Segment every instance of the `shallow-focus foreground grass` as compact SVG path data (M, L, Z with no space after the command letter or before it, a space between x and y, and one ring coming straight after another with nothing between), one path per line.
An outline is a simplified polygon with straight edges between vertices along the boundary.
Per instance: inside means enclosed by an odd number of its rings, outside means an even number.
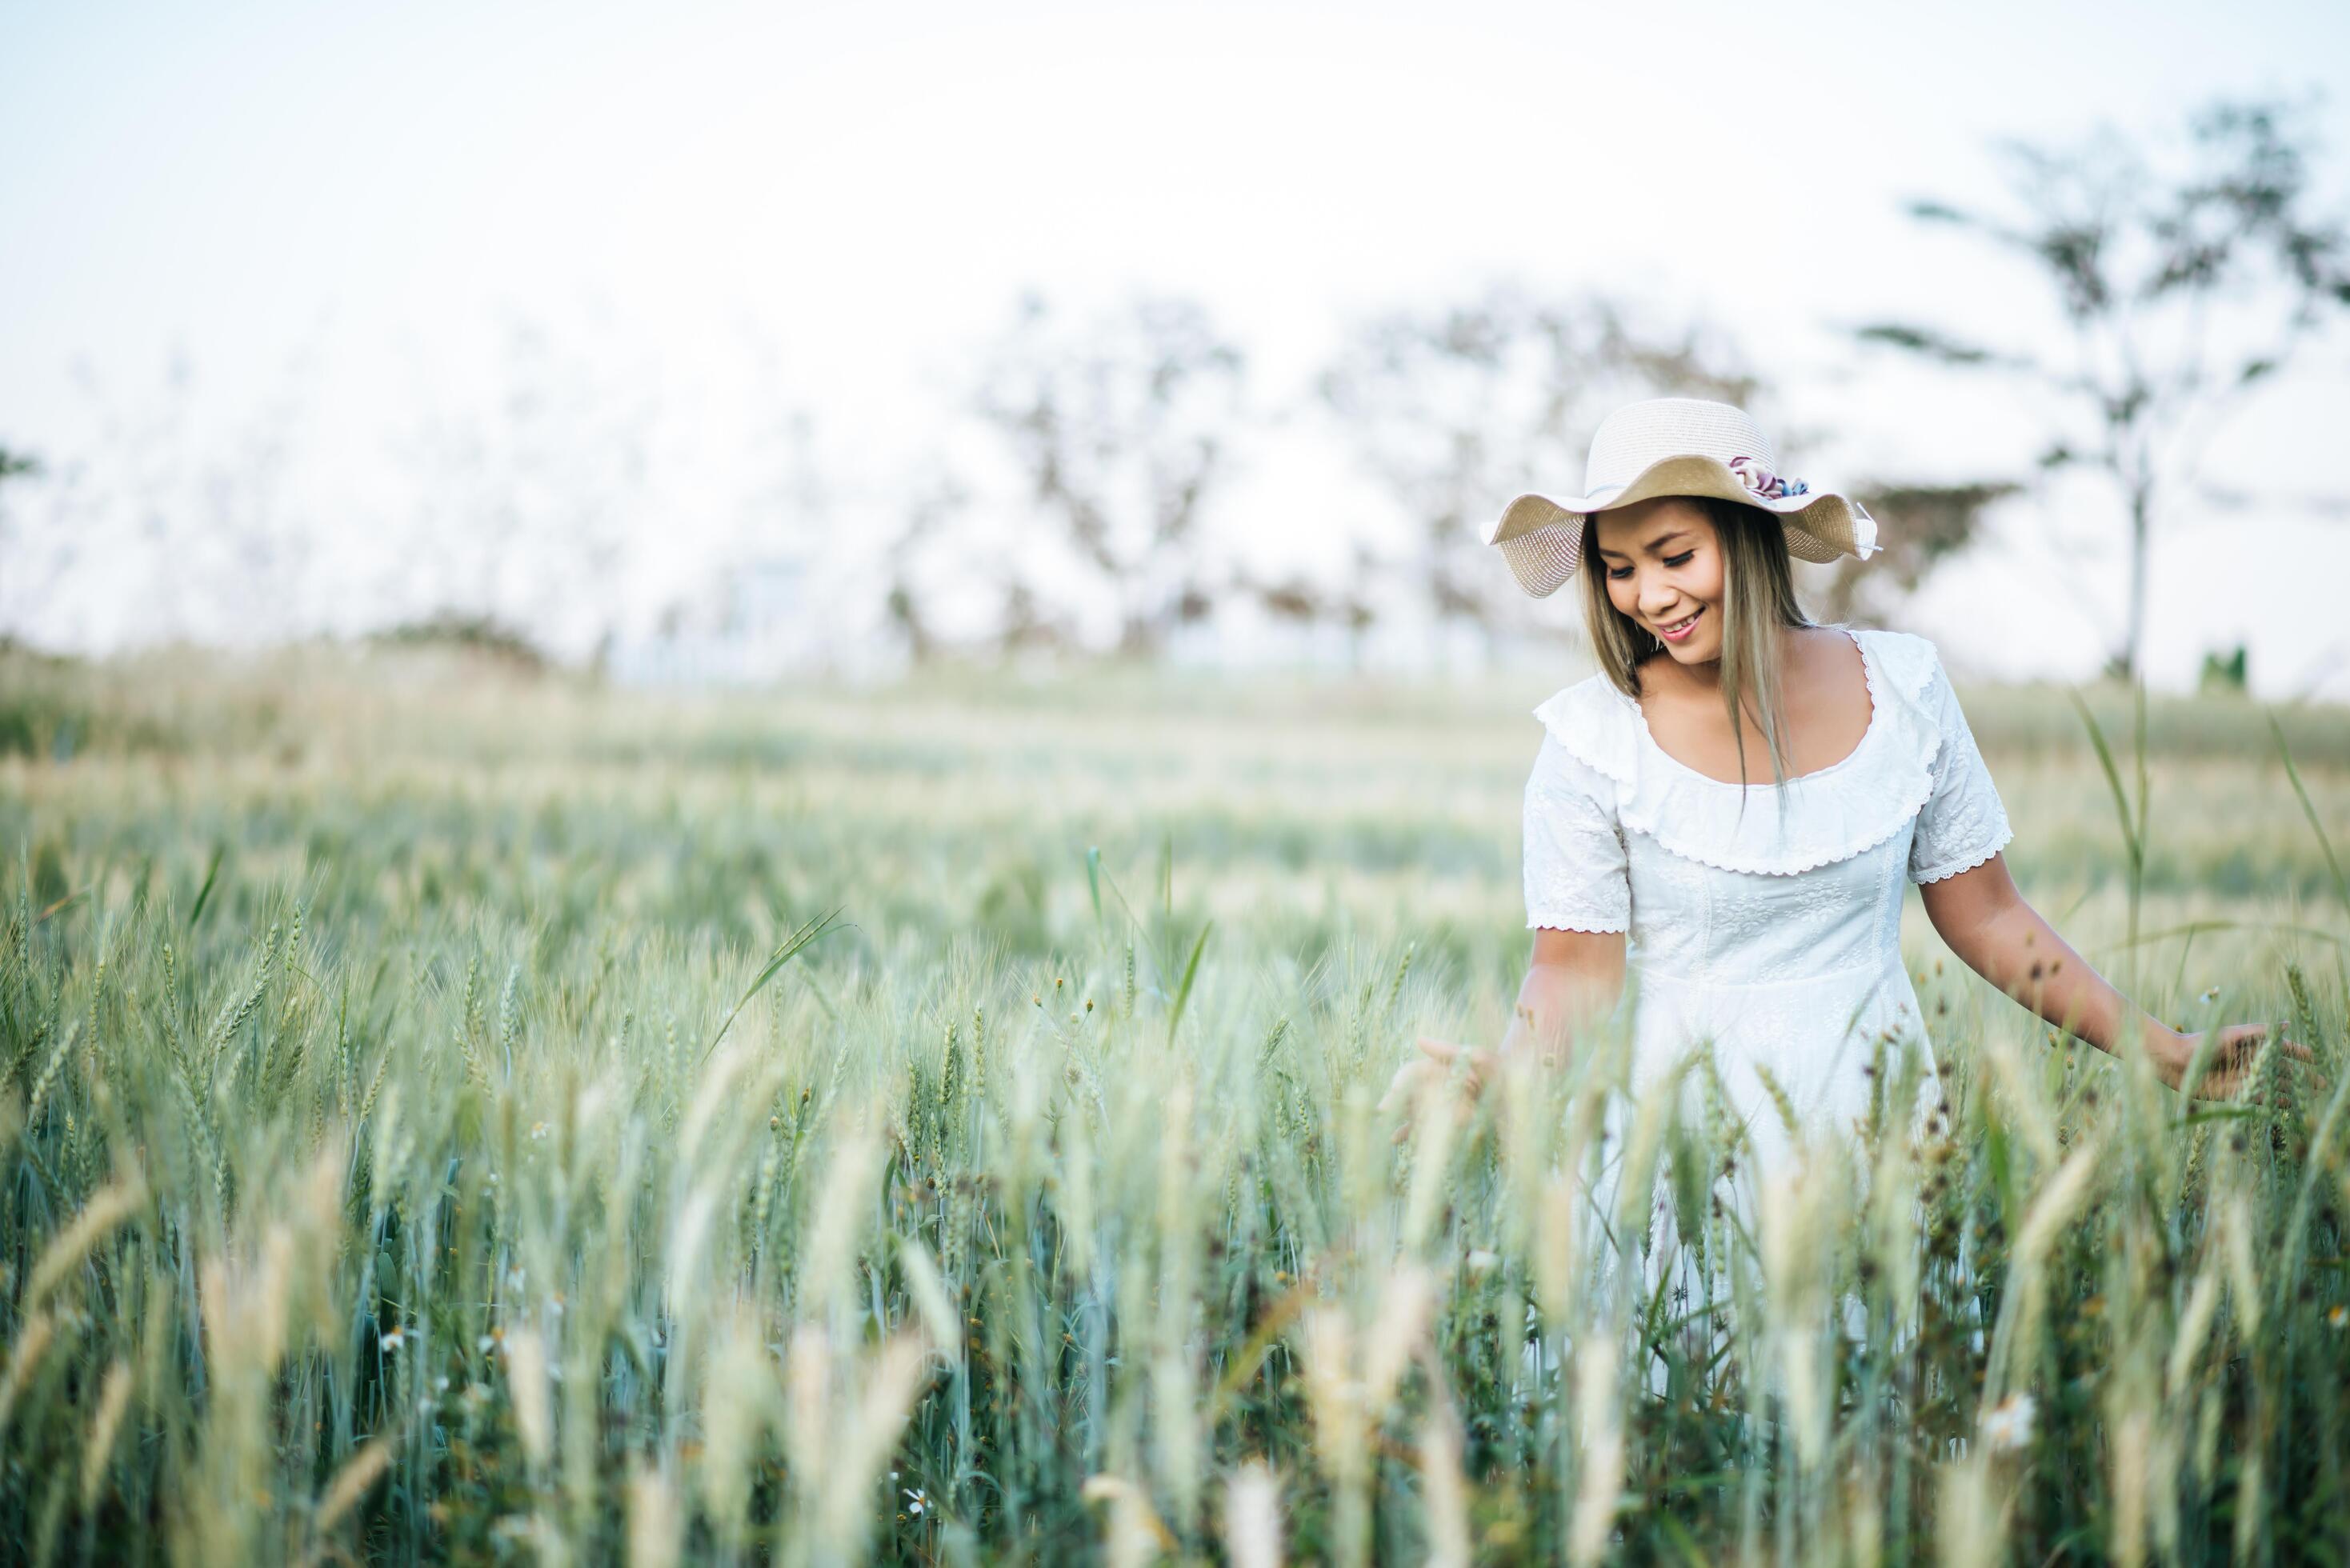
M2096 961L2176 1023L2268 1018L2316 1051L2323 1084L2272 1068L2265 1103L2201 1106L2045 1032L1944 958L1912 902L1909 945L1952 1105L1911 1137L1915 1064L1881 1052L1882 1109L1848 1146L1755 1191L1701 1063L1682 1103L1608 1104L1621 1040L1595 1033L1565 1075L1518 1081L1397 1148L1374 1102L1417 1032L1494 1038L1524 961L1516 817L1544 680L1445 691L1106 676L681 701L323 653L266 668L53 667L8 655L0 689L0 1542L30 1562L1118 1560L2339 1561L2350 1549L2350 1345L2342 884L2324 840L2350 841L2350 721L2314 709L2281 716L2299 788L2257 708L2158 702L2147 723L2147 826L2134 863L2113 800L2137 789L2126 701L2092 702L2117 763L2111 782L2059 694L1967 694L2021 836L2011 858L2028 891ZM1611 1167L1636 1200L1598 1208L1587 1179Z

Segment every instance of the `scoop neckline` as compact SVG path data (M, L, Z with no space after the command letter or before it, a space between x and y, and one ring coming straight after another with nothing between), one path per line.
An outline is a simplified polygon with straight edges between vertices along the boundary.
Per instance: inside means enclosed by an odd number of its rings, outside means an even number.
M1633 712L1641 742L1669 766L1704 784L1724 789L1741 790L1750 787L1772 789L1819 780L1846 769L1866 749L1882 726L1884 704L1879 689L1878 671L1870 648L1856 629L1841 625L1819 628L1839 631L1850 639L1859 652L1863 668L1865 694L1870 704L1870 717L1861 737L1845 756L1821 768L1781 781L1751 785L1707 774L1672 755L1656 740L1638 698L1621 693Z

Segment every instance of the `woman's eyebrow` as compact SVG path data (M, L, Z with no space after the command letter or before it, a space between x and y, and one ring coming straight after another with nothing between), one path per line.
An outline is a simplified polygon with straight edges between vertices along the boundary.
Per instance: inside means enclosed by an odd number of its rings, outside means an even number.
M1646 542L1644 548L1653 553L1660 551L1674 543L1687 537L1687 529L1676 529Z

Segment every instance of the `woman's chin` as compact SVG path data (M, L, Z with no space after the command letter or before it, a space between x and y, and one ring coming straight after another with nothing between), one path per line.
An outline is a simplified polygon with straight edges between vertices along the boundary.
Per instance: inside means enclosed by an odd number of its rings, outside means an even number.
M1659 639L1665 652L1678 663L1684 665L1700 665L1718 661L1720 654L1717 639L1694 635L1679 642Z

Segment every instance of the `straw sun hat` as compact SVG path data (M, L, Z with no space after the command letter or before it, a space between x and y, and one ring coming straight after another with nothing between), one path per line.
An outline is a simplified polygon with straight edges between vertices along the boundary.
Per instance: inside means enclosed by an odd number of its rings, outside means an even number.
M1877 549L1877 525L1862 505L1837 493L1812 493L1803 482L1779 476L1773 449L1747 413L1730 404L1686 398L1662 398L1630 403L1608 416L1595 432L1587 456L1584 495L1555 498L1532 493L1510 502L1491 537L1526 593L1546 597L1572 577L1577 569L1585 523L1595 513L1660 496L1703 496L1752 504L1780 517L1790 554L1802 560L1824 564L1847 554L1865 559Z

